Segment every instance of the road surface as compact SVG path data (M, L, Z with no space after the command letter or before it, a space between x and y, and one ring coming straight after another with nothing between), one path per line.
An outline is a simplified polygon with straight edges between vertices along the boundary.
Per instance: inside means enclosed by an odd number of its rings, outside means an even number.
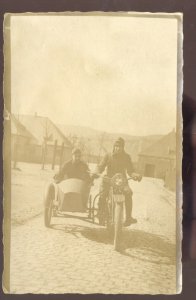
M114 294L118 293L161 294L171 294L176 292L176 261L175 229L176 225L175 216L175 199L174 194L166 190L160 180L145 178L139 183L135 182L130 182L134 195L134 202L133 217L137 217L138 223L124 229L123 235L124 243L124 249L122 253L114 252L112 242L104 228L83 219L84 215L79 219L74 217L70 218L60 217L53 219L53 228L44 228L43 215L42 194L43 182L38 184L32 173L29 179L32 185L25 188L22 184L23 173L13 175L12 201L16 201L13 207L11 238L11 293L105 293ZM25 194L32 202L38 189L40 193L39 199L34 202L34 213L25 219L26 208L22 211ZM47 176L40 173L43 179L45 184ZM24 196L18 200L19 194ZM21 216L22 222L19 222Z

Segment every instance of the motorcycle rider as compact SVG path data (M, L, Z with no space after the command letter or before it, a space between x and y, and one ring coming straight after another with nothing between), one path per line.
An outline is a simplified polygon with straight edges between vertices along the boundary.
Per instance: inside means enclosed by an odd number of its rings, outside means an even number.
M132 217L132 195L133 193L131 189L128 184L126 173L131 177L134 177L134 179L139 180L139 175L135 174L131 158L124 150L125 142L123 138L118 138L118 140L114 143L113 152L105 155L102 161L97 165L97 169L92 178L97 178L96 173L102 173L106 168L106 176L111 178L117 173L121 173L125 177L127 185L124 188L125 201L126 219L123 226L128 226L138 221ZM110 185L103 179L102 184L101 182L100 189L101 195L99 201L99 206L100 210L104 209L104 205L109 192Z
M59 182L66 178L75 178L83 180L89 183L91 182L91 178L90 178L88 165L83 161L81 160L81 156L82 154L80 149L78 148L74 148L72 151L72 159L64 163L62 167L58 173L54 176L55 181Z

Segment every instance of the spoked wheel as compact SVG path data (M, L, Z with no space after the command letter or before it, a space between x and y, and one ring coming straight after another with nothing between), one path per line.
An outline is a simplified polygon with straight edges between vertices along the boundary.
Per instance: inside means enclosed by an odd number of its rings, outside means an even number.
M105 226L106 223L108 218L108 212L107 203L105 199L104 200L100 198L99 203L98 213L98 217L99 225Z
M114 233L114 248L116 251L120 251L121 249L121 240L122 236L123 218L123 204L121 203L116 203L115 208L115 216Z
M105 207L100 210L98 210L98 217L99 225L106 226L108 227L110 225L107 225L112 223L110 222L108 222L109 217L108 214L107 205L105 205Z
M53 202L55 193L54 192L54 186L52 185L50 185L47 190L46 192L45 201L44 219L45 226L47 227L51 227L51 221L53 214L54 216L53 209Z
M111 221L111 220L108 219L107 222L107 231L110 242L113 242L114 240L114 225Z
M52 217L58 217L58 215L57 208L53 208L52 211Z
M99 225L104 226L105 224L105 216L103 212L100 212L98 216Z
M52 211L52 205L50 205L50 206L45 208L45 225L46 227L50 227L51 225Z

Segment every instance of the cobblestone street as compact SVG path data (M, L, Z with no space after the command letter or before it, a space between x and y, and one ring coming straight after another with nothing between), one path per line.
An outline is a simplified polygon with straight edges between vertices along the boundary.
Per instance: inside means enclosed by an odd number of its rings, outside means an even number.
M143 294L148 293L155 294L159 293L170 294L176 292L175 238L175 200L173 194L164 189L161 182L152 179L144 178L141 183L131 182L134 195L134 203L133 216L137 218L137 223L125 229L123 234L124 242L124 251L120 253L114 251L112 243L108 236L105 228L89 222L81 218L67 218L63 217L53 218L53 228L44 228L43 213L19 225L12 225L11 246L11 293L138 293Z

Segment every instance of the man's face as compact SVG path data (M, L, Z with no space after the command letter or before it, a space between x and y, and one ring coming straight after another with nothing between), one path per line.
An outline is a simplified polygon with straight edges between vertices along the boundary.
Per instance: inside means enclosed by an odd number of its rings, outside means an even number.
M123 149L123 147L119 145L115 145L114 150L114 152L115 154L122 153Z
M79 153L74 153L72 156L72 158L73 162L77 162L76 163L80 161L81 159L81 154Z

